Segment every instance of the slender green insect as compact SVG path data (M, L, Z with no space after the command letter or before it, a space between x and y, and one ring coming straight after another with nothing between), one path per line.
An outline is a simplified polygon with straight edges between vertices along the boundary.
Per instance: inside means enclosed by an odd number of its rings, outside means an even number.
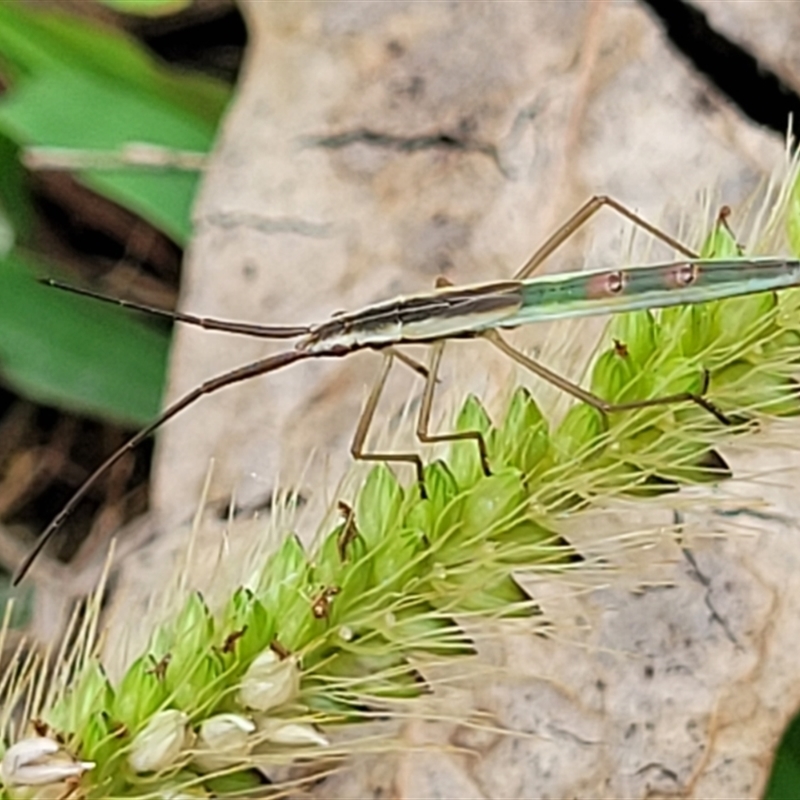
M18 570L13 582L19 583L40 551L92 486L116 462L174 416L206 394L309 358L338 357L366 348L383 351L384 363L358 422L351 447L354 459L411 463L415 466L420 489L424 494L423 463L418 454L365 452L364 444L394 357L421 374L426 382L416 426L417 437L425 443L470 439L476 441L485 473L491 474L485 441L478 431L432 434L428 431L437 374L446 340L481 337L539 377L606 414L664 404L694 402L725 424L729 419L704 397L709 377L699 395L688 392L614 405L587 391L512 347L498 331L534 322L688 304L800 286L800 261L783 258L700 259L698 255L609 196L595 196L579 208L528 260L512 279L456 288L441 280L432 292L389 300L315 325L268 326L211 319L181 312L168 312L46 280L57 288L209 329L271 339L299 339L293 349L263 358L208 380L166 408L157 418L114 452L85 481L47 527ZM683 260L664 264L531 278L532 273L583 224L606 205L683 255ZM396 348L404 343L427 344L433 348L430 363L425 367Z

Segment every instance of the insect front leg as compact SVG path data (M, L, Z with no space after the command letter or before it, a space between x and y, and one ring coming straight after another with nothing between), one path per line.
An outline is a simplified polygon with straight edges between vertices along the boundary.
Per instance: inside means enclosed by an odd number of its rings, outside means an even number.
M424 466L419 455L415 453L406 453L366 451L364 447L368 433L374 419L376 410L394 360L397 354L391 347L384 351L383 365L371 390L357 424L350 450L352 456L355 460L409 463L415 467L418 483L422 497L426 497L424 482Z
M431 434L429 430L434 393L445 343L443 339L432 345L432 353L428 368L423 367L394 348L388 348L384 353L384 364L371 390L357 425L351 446L351 453L354 459L359 460L409 463L415 466L420 492L423 498L427 497L424 481L424 465L419 455L415 453L381 452L365 451L364 447L369 430L373 422L378 403L384 389L394 358L401 359L420 375L424 369L424 376L426 381L417 421L416 434L420 441L427 444L451 441L474 440L478 448L482 467L486 475L491 474L489 465L487 445L482 434L477 431L467 431Z
M430 420L436 381L446 341L442 340L435 343L432 347L432 353L429 365L429 372L418 417L416 433L420 441L424 443L457 442L455 441L473 440L478 448L482 468L485 475L491 475L488 454L488 449L483 435L478 431L464 431L433 434L429 433Z

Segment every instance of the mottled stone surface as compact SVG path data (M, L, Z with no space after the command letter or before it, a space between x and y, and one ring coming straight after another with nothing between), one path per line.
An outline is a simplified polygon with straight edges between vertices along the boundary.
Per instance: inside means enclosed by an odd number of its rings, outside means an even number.
M781 138L752 126L669 48L656 22L638 5L625 2L390 2L244 3L252 35L247 64L196 210L197 229L187 266L181 306L196 313L271 323L312 321L399 293L426 290L440 273L459 284L508 276L552 229L593 192L609 193L677 232L684 212L690 229L702 222L702 193L715 192L707 211L723 201L736 207L781 160ZM486 639L481 657L498 672L462 691L448 709L453 723L410 723L397 734L410 750L394 755L356 757L348 770L314 788L319 797L606 798L759 796L775 743L800 687L794 651L798 622L796 493L792 490L796 453L755 446L727 454L735 468L772 476L726 485L692 527L700 532L729 531L727 539L693 538L690 553L674 544L621 556L620 578L586 596L571 596L550 585L549 613L563 628L552 642L525 632ZM160 438L155 504L162 522L162 547L178 546L165 533L194 510L211 457L216 461L210 497L260 504L275 486L299 488L308 501L303 530L317 525L349 461L346 448L379 357L367 352L336 364L306 363L210 397L172 423ZM171 398L204 379L282 346L184 329L172 353ZM493 404L514 373L481 343L456 343L443 380L451 407L470 388ZM629 252L627 227L607 212L592 230L578 235L547 263L550 271L623 261ZM578 377L603 323L591 321L520 332L520 339L565 373ZM573 521L571 534L588 545L601 534L671 523L672 509L626 505L612 519ZM403 402L420 395L412 377L399 370L381 411L390 435L411 442L411 431L395 424ZM477 728L462 724L478 709L494 722ZM147 578L153 581L163 557L149 555ZM553 391L531 383L537 397L552 405ZM793 4L706 3L727 8ZM787 423L781 438L790 444L798 429ZM739 511L721 517L722 502ZM634 253L649 252L640 236Z

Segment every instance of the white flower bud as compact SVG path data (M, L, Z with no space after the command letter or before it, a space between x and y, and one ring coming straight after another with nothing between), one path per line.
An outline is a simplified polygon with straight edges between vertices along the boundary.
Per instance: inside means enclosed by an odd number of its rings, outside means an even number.
M342 640L347 642L351 641L354 637L353 629L346 625L342 625L339 629L339 635Z
M85 772L95 767L94 763L77 761L64 751L58 743L48 737L31 737L20 741L10 747L4 755L0 767L0 777L5 786L41 786L53 783L58 783L74 778L78 778Z
M224 713L209 718L201 723L199 733L200 742L206 746L213 749L240 747L247 743L249 734L253 733L256 729L255 723L240 714Z
M134 738L128 758L129 765L136 773L156 772L172 766L180 754L191 742L191 733L188 728L188 715L175 709L166 709L156 713L142 730Z
M266 740L276 744L302 746L308 745L329 746L329 741L310 724L289 722L278 719L265 718L259 721L259 731Z
M227 713L217 715L206 720L200 726L198 741L198 749L193 762L205 772L217 771L241 762L249 753L252 742L250 735L256 730L256 725L250 720L240 715Z
M290 701L296 697L299 692L300 674L295 660L291 657L282 659L271 649L267 649L254 660L244 677L238 693L239 701L247 708L262 711L266 711Z

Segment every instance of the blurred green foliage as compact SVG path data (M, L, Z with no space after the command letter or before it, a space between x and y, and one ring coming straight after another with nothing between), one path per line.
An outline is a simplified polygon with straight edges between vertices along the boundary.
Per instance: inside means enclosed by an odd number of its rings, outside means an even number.
M229 89L213 79L172 69L156 61L143 47L117 29L17 2L0 3L0 79L7 88L0 100L0 373L5 381L34 400L137 425L154 416L160 403L169 337L126 312L40 287L32 277L58 273L58 264L45 265L31 255L33 218L27 176L19 161L20 151L29 146L76 149L85 152L119 152L130 143L155 145L177 151L209 152ZM88 187L138 215L183 246L191 231L190 211L200 178L196 173L172 169L146 169L121 163L117 169L83 169L73 176ZM175 10L182 4L150 2L137 4L161 11Z
M178 12L191 5L192 0L99 0L99 2L116 10L122 12L144 16L157 16L166 15Z
M777 751L771 775L764 796L765 800L796 800L800 795L800 716L796 716L785 731Z
M12 376L16 388L27 396L55 405L70 404L97 415L135 421L156 414L166 366L166 342L163 334L111 306L60 292L31 281L31 273L45 273L43 266L13 251L0 261L0 362L4 375Z

